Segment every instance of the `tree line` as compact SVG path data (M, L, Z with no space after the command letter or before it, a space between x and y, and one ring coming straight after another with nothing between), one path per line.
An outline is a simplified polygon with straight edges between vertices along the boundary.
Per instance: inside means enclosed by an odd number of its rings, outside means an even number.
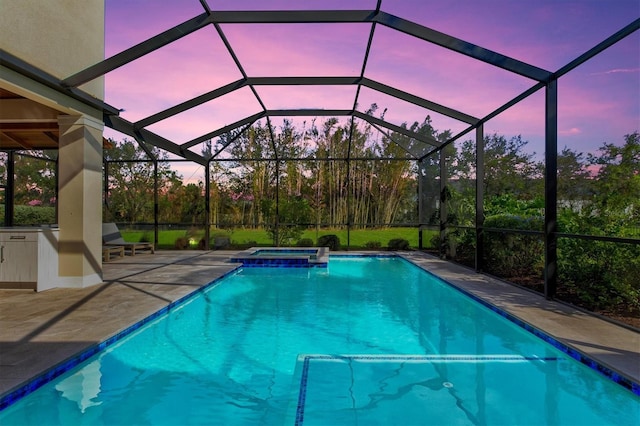
M263 227L272 223L332 226L349 224L355 227L384 226L395 224L417 224L420 220L417 213L419 169L439 168L438 155L427 158L424 165L410 159L406 148L419 143L402 134L377 132L369 125L354 125L329 118L319 122L315 119L298 129L287 119L280 128L269 129L266 125L256 124L240 134L230 133L204 145L202 152L206 159L221 151L210 164L211 222L221 227ZM565 147L558 155L558 196L560 208L621 221L631 227L640 223L639 135L637 131L625 136L622 144L603 143L598 152L585 154ZM533 152L526 152L528 142L520 137L490 134L484 136L485 156L484 182L485 209L488 215L512 210L522 214L522 205L538 210L544 206L544 165ZM104 149L104 173L107 179L104 207L105 220L131 224L154 222L154 164L136 141L113 141L114 149ZM204 181L188 182L172 168L165 152L148 146L157 160L158 212L161 223L201 224L205 223ZM446 147L447 205L452 224L473 224L475 210L475 140L466 140L456 146L451 144ZM56 151L21 152L16 156L14 204L36 207L56 206ZM421 122L401 126L444 143L451 136L449 131L441 132L433 128L429 116ZM0 177L6 174L6 153L0 162ZM436 193L440 188L432 183L426 189Z
M296 126L286 119L278 129L259 123L240 133L232 132L204 144L200 153L210 161L210 212L205 211L205 184L201 179L192 183L176 172L164 151L147 145L158 162L150 161L141 145L132 140L112 141L114 149L104 149L104 188L95 188L104 192L103 220L133 225L154 222L154 172L157 168L158 222L202 229L207 213L213 226L222 229L245 228L268 229L276 243L293 244L304 228L350 226L354 229L431 223L436 230L440 220L439 208L446 205L447 241L432 241L434 247L446 245L448 256L462 263L474 264L475 234L470 228L475 224L475 140L467 140L445 147L447 186L441 195L439 181L439 155L429 156L422 163L410 158L434 148L397 132L381 132L371 126L325 118ZM634 241L640 239L640 135L637 130L616 143L604 142L596 152L584 153L564 147L558 154L558 231L570 235L611 236ZM558 239L559 282L565 297L591 309L613 309L640 312L640 244L562 237ZM542 232L544 223L544 165L521 136L484 135L484 228ZM15 224L55 223L57 151L15 152ZM520 278L542 280L543 242L539 235L486 231L486 271L515 281ZM450 138L450 132L434 130L430 118L401 127L442 142ZM425 189L429 215L418 216L418 185ZM0 189L7 185L7 153L0 153Z

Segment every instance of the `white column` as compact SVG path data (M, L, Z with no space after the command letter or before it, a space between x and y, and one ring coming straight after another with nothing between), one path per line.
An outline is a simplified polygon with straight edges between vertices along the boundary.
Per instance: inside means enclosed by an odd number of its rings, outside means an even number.
M64 115L58 118L60 134L59 139L58 198L59 246L59 267L60 287L84 287L102 282L101 234L102 214L102 134L104 126L101 121L87 115L77 116Z

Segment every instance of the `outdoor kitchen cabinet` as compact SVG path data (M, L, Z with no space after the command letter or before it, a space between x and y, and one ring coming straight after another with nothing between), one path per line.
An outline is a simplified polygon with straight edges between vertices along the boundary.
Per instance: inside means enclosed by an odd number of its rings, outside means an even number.
M46 228L6 228L0 230L0 288L31 289L39 291L53 287L58 270L57 242L59 230Z

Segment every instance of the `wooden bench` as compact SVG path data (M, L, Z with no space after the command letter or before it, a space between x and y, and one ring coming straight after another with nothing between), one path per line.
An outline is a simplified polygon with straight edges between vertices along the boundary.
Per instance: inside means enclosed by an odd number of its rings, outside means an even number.
M103 262L108 262L112 260L112 255L117 255L117 257L124 257L125 253L125 247L123 246L115 246L111 245L113 246L102 246L102 252Z
M104 223L102 226L102 238L103 246L124 247L124 250L128 252L133 256L135 256L137 251L148 250L153 254L154 252L154 245L149 242L126 242L122 237L115 223Z

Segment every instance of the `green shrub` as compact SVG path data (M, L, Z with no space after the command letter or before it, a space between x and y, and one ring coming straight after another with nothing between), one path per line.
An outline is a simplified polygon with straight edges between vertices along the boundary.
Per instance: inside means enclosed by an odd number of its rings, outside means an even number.
M311 208L307 199L300 196L295 196L284 199L280 199L278 209L278 226L275 222L276 204L274 199L264 199L261 204L261 209L266 221L266 227L269 237L273 240L273 244L277 246L287 246L292 244L296 241L301 238L306 228L306 225L293 225L295 224L310 223Z
M16 205L14 208L14 225L34 225L51 224L55 223L55 216L56 212L54 207L27 206L23 205Z
M609 310L627 312L640 312L640 245L585 240L574 238L558 238L558 297L592 310ZM566 210L559 213L559 227L562 232L587 235L619 235L624 221L617 221L611 217L604 218L599 215L582 214Z
M474 229L448 229L445 238L443 249L447 258L468 266L474 266L475 261L476 238ZM440 250L441 243L440 234L436 233L430 240L430 248Z
M389 250L410 250L410 246L409 242L405 239L397 238L393 238L395 239L391 239L388 243L388 246Z
M329 235L324 235L319 237L318 240L318 247L329 247L330 250L336 251L340 249L340 241L337 235L331 234Z
M502 277L512 277L540 275L542 270L544 251L544 241L542 235L526 234L520 234L496 231L485 231L485 266L487 272ZM486 218L484 228L491 228L536 231L542 231L544 226L544 219L540 217L524 217L513 215L501 214Z
M299 240L298 239L297 246L300 247L313 247L314 243L312 239L308 238L303 238Z
M369 249L376 250L381 248L381 243L378 241L369 241L365 243L365 248Z

